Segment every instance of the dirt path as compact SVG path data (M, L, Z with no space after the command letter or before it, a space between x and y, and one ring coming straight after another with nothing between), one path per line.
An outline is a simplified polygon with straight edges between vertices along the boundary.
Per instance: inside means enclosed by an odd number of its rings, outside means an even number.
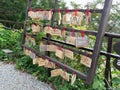
M6 64L2 62L0 62L0 90L52 90L49 85L46 84L35 79L36 78L26 73L23 73L17 70L15 70L14 65L8 64Z

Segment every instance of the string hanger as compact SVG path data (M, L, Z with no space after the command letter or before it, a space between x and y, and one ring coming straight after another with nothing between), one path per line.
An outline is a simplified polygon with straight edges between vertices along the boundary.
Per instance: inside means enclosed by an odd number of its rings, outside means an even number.
M64 71L68 70L66 69L68 68L64 67Z
M62 31L66 31L67 29L65 26L62 30Z
M29 8L28 11L32 11L32 8Z
M69 13L70 11L68 7L66 10L66 13Z
M86 16L89 16L90 14L90 9L87 9L85 13Z
M54 27L54 32L59 28L55 27Z
M75 35L75 31L73 29L72 33L72 37L76 36Z
M58 49L62 51L62 46L59 46Z
M78 14L78 9L75 9L74 12L75 16L79 15Z
M84 37L85 35L85 31L81 31L81 37Z
M58 13L61 13L63 11L60 9L58 9Z
M45 60L45 57L44 56L40 57L44 60Z
M76 75L76 73L74 72L71 73L74 75Z
M58 69L59 65L58 67L58 64L54 64L56 65L56 69Z

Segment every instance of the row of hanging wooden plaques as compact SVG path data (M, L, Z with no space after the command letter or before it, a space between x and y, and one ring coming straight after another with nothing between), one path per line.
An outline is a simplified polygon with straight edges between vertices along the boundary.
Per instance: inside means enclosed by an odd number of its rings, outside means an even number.
M105 26L101 26L104 24L106 25L107 24L106 21L107 21L110 10L110 8L112 4L112 0L105 0L105 6L102 13L102 17L98 33L96 40L95 46L92 59L87 56L82 56L83 62L81 59L81 63L90 68L89 72L86 78L83 74L79 75L81 78L85 79L87 84L91 84L93 80L97 64L99 54L101 46L100 46L102 42L102 38L97 38L102 36L105 32ZM58 24L61 24L61 20L63 24L81 25L81 23L83 20L83 13L77 10L71 13L71 12L66 13L63 17L62 19L61 15L61 11L58 10L59 12L58 16L59 20L58 19ZM54 13L51 9L50 11L46 10L47 11L39 10L32 10L30 9L28 13L28 16L34 20L51 20L51 19L55 12ZM46 67L50 68L53 68L55 65L55 63L53 63L46 59L42 57L37 57L36 59L35 53L31 52L31 51L24 48L24 50L25 54L30 56L30 57L34 59L33 62L33 64L39 64L37 65ZM68 50L64 50L65 49L60 47L55 48L54 46L54 50L51 50L50 46L48 45L40 45L40 50L49 51L53 51L57 52L54 54L61 59L64 59L64 55L65 56L69 58L72 57L73 53L73 52ZM89 46L89 40L88 38L81 35L81 37L77 37L73 35L69 36L67 36L67 43L74 45L77 47L84 47ZM66 71L61 69L57 67L56 69L51 71L51 76L59 76L59 75L66 80L69 81L69 75ZM52 35L59 36L65 36L67 35L60 30L57 30L57 28L53 28L48 26L49 27L44 27L48 29L46 29L43 31ZM86 14L85 20L85 24L88 24L90 22L91 18L91 12L90 10L86 10L85 16ZM40 32L40 25L36 24L32 24L32 29L33 33L37 33ZM71 84L73 84L76 78L76 77L77 74L75 72L72 76ZM34 46L35 44L34 39L32 38L28 40L26 38L27 43L33 43ZM56 0L55 0L56 2L58 1ZM99 43L96 42L100 41L99 42ZM56 5L55 8L56 10ZM53 19L52 22L54 21ZM96 46L98 45L99 47ZM65 51L64 53L63 50ZM70 55L72 56L67 56ZM28 38L30 38L29 36ZM72 39L72 43L71 41ZM67 67L66 69L68 69ZM44 59L46 60L43 60Z

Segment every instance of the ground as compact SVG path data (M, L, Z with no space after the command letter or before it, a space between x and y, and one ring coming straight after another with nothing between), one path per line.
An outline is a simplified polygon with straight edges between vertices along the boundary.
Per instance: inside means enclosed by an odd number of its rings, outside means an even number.
M2 62L0 62L0 90L52 90L50 86L49 85L44 83L37 80L36 79L36 78L26 73L23 73L15 69L15 65L11 64L6 64Z

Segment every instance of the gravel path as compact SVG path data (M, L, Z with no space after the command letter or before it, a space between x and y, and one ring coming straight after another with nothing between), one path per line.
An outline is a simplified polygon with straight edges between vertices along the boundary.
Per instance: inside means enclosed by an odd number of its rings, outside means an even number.
M14 69L15 66L12 64L13 65L9 64L6 64L2 62L0 62L0 90L54 90L50 88L50 86L46 84L35 79L36 78L26 73L23 73Z

